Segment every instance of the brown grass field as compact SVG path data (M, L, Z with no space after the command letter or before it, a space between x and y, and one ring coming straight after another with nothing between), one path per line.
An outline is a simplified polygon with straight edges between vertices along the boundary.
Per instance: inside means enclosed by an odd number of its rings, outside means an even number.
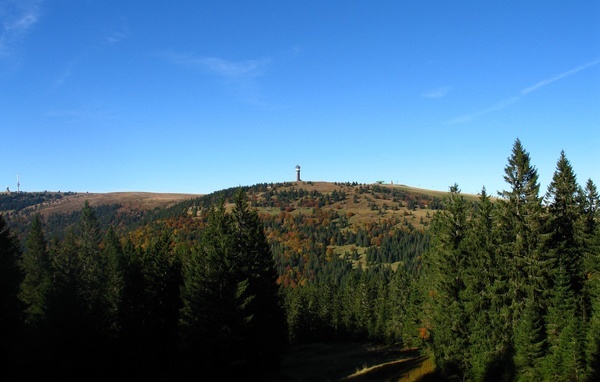
M428 225L435 212L429 209L416 208L412 210L408 209L405 202L401 208L394 208L399 204L392 201L388 195L383 194L361 193L357 192L360 185L354 186L339 183L325 182L289 182L282 186L278 187L278 191L292 188L305 190L309 192L315 190L322 194L331 194L334 190L338 192L344 191L347 199L322 207L325 210L331 209L349 217L349 224L354 227L361 226L371 222L375 222L385 219L397 218L401 220L405 219L415 227L423 229ZM442 199L449 194L447 192L417 188L403 185L379 184L380 187L400 189L414 195L424 195ZM259 212L273 214L280 214L280 208L258 208ZM474 202L479 199L479 195L467 194L461 194L469 202ZM312 208L298 207L291 213L311 213ZM374 203L378 209L371 208ZM252 196L260 198L259 194Z
M92 207L104 205L117 204L121 204L123 209L150 210L159 207L167 207L179 202L201 196L202 195L196 194L162 193L140 192L114 192L110 193L79 193L66 195L61 199L52 203L46 203L36 206L37 211L43 216L45 216L56 213L70 213L76 211L81 210L87 200Z

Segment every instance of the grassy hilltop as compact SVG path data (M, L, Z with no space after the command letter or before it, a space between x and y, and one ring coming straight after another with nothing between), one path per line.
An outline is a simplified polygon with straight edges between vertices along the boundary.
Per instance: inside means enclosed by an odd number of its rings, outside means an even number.
M288 182L266 185L267 190L262 192L254 190L256 186L248 187L249 196L256 201L265 201L270 190L282 193L303 189L307 192L325 196L344 192L345 199L330 199L320 208L340 210L353 215L353 222L364 222L379 219L383 216L402 215L410 216L412 223L419 225L421 216L426 222L430 219L426 210L445 196L447 192L424 189L402 185L343 183L299 181L301 182ZM203 197L202 194L138 192L110 192L106 193L50 192L37 192L7 193L0 194L0 213L27 215L33 213L40 213L44 218L53 214L68 214L81 210L86 200L93 207L117 205L120 212L157 210L172 207L178 203ZM278 213L282 203L301 212L308 212L311 208L308 204L296 199L282 200L275 195L274 199L276 207L259 207L259 212ZM478 199L476 195L463 194L467 200L474 201Z

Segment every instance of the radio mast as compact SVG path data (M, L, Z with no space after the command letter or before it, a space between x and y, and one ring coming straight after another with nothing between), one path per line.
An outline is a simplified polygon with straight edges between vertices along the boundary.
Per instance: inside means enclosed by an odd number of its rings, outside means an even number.
M19 176L19 172L17 175L17 193L21 192L20 191L20 185Z

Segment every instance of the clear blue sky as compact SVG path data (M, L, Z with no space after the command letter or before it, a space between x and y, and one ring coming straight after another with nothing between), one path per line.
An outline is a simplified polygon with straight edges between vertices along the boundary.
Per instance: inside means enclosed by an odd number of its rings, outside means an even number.
M491 195L506 188L503 171L516 138L520 138L538 170L544 193L563 149L582 185L590 178L600 184L600 1L290 1L238 1L0 0L0 187L15 189L18 172L22 191L136 191L206 193L240 185L295 180L295 165L301 165L303 180L371 183L380 180L443 191L456 182L465 193L478 193L484 185Z

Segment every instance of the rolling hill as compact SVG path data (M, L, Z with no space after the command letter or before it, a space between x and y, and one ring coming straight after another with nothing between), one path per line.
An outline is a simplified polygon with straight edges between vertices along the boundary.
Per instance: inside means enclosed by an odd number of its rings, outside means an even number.
M267 183L244 187L253 206L262 215L276 215L282 212L310 215L317 209L324 211L333 211L348 218L349 227L354 228L370 223L391 219L408 223L417 228L422 229L427 227L435 210L441 208L441 202L446 192L417 188L403 185L381 184L363 184L353 183L297 181L299 182ZM39 213L47 223L60 220L62 225L68 225L82 208L86 201L100 212L104 224L114 223L127 230L131 224L143 220L152 221L184 212L195 214L224 198L227 204L236 188L231 188L206 195L175 193L129 192L92 193L61 192L28 192L0 194L0 213L4 214L10 224L22 232L26 224L33 215ZM475 202L478 196L465 194L465 199Z
M81 209L87 200L92 207L117 204L127 209L148 210L168 207L181 201L202 196L197 194L133 192L89 193L81 193L69 192L65 193L55 192L33 192L31 193L5 193L0 196L0 212L9 213L29 213L33 211L40 213L43 217L57 213L68 214Z

